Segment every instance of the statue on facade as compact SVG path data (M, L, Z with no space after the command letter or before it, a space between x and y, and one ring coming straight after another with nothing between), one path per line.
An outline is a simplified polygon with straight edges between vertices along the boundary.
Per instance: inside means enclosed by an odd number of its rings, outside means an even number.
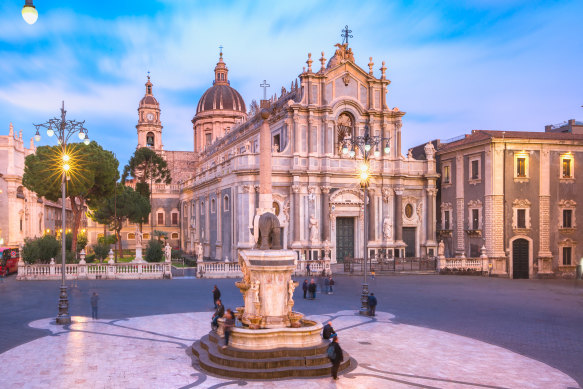
M319 234L318 221L314 215L311 215L309 221L309 222L310 242L317 242L319 239Z
M261 281L257 280L251 283L251 290L253 298L253 302L255 303L259 303L260 301L259 296L259 292L260 282Z
M289 304L293 304L293 294L295 289L298 284L291 279L288 282L288 288L289 300Z
M445 246L443 240L441 240L438 245L438 257L443 258L444 256L445 250Z
M197 260L202 260L203 258L203 247L201 243L197 243L195 249L197 257Z
M383 236L385 240L389 240L391 237L391 225L390 221L388 217L385 217L383 221L382 230Z

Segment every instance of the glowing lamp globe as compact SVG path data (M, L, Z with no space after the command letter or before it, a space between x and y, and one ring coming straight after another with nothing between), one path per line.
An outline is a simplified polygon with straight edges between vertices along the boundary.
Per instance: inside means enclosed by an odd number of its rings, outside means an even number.
M54 135L54 130L52 128L48 128L50 129L47 129L47 134L50 138L51 137Z
M64 154L62 158L64 162L68 162L70 160L70 156L66 154Z
M368 180L369 175L368 172L365 171L360 173L360 177L361 181L364 181Z
M34 137L34 138L36 142L40 142L41 138L40 134L37 132Z
M66 172L68 172L70 169L70 165L68 164L64 164L63 166L63 170Z
M86 145L89 145L90 143L90 141L88 137L85 137L84 141L83 139L83 143Z
M79 139L82 140L85 138L85 133L82 131L80 131L78 135Z
M354 157L356 153L355 152L354 150L351 150L349 154L351 156L349 157Z
M380 152L379 150L375 150L374 152L374 156L378 158L380 156Z
M371 145L369 144L365 144L364 148L367 152L370 151L371 147Z
M31 0L30 4L27 2L24 6L22 10L22 16L26 23L30 24L31 25L35 23L37 21L38 17L38 13Z
M390 148L387 144L387 146L385 146L384 150L385 154L389 154L390 150Z
M345 146L342 148L342 152L344 155L348 153L349 150L348 150L347 146Z

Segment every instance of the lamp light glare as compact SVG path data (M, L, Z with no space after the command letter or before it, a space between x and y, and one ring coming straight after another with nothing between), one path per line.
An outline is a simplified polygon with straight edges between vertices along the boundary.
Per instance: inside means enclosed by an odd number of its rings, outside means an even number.
M68 162L70 160L70 156L68 154L64 154L62 158L64 162Z
M68 172L70 169L70 165L68 164L64 164L63 166L63 170L66 172Z
M366 181L367 180L369 176L368 172L364 171L360 173L360 178L362 181Z
M37 21L38 17L38 12L34 6L31 0L30 4L26 3L22 9L22 16L26 23L31 25L35 23Z
M355 152L354 150L351 150L349 154L351 156L349 157L354 157L356 153Z

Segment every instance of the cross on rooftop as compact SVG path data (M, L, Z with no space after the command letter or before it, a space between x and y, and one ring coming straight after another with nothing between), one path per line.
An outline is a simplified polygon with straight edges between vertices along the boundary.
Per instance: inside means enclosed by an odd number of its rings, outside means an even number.
M353 31L348 29L348 24L347 26L346 24L345 29L342 30L342 34L341 35L343 39L343 45L344 43L348 44L348 38L354 38L352 37L354 36L349 34Z
M221 55L222 53L223 46L221 45L219 46L220 50Z
M259 85L263 88L263 100L267 100L266 95L266 91L267 87L270 87L270 84L267 84L265 79L264 81L263 79L263 83Z

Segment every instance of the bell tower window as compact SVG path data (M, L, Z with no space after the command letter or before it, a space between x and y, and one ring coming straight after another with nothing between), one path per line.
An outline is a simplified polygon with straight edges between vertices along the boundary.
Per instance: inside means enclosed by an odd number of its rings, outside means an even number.
M154 147L154 134L152 132L148 132L146 136L146 143L148 147Z

